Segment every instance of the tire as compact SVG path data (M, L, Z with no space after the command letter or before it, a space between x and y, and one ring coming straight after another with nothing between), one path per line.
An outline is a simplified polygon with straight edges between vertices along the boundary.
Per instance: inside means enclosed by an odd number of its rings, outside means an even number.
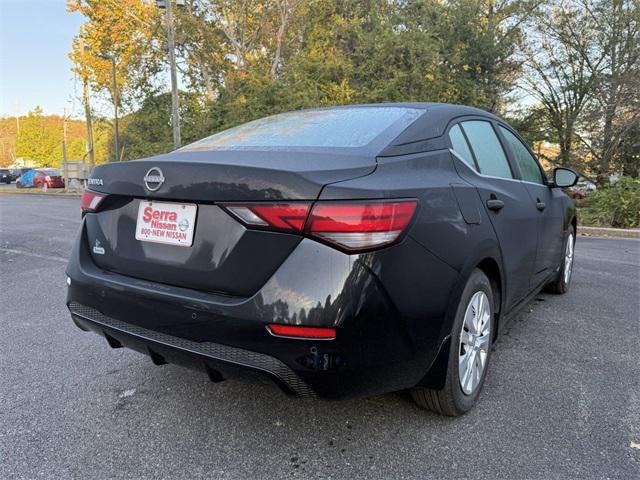
M443 390L433 390L422 387L416 387L411 390L412 399L421 407L446 416L460 416L472 409L480 394L489 366L491 354L492 337L495 331L494 297L490 281L481 270L475 269L470 276L461 296L453 324L445 384ZM476 373L471 379L464 374L470 370L460 369L465 363L477 367L476 358L481 364L484 357L480 373ZM468 324L479 325L470 321L479 319L480 328L472 331L468 328ZM486 306L478 308L478 299L482 299ZM472 374L478 371L471 369ZM465 334L462 343L463 330ZM479 330L482 334L478 335Z
M545 287L545 291L554 294L565 294L569 290L573 269L575 245L575 229L571 227L564 244L563 249L564 255L556 277Z

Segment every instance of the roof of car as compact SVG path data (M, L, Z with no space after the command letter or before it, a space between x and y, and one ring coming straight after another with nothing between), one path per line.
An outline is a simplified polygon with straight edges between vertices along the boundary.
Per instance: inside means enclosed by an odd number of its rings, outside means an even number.
M453 115L478 115L489 116L497 118L491 113L485 110L478 108L459 104L455 104L434 102L391 102L387 103L377 103L355 104L341 105L310 109L308 110L321 110L334 109L351 108L374 107L388 107L409 108L427 110L437 110L443 113L449 113Z
M489 120L501 120L498 116L486 111L475 107L462 105L442 103L414 102L410 103L370 104L364 106L375 106L384 105L390 107L395 106L409 108L421 109L426 112L419 117L399 135L378 156L394 156L434 150L446 148L446 143L442 137L451 121L456 118L468 116L484 117Z

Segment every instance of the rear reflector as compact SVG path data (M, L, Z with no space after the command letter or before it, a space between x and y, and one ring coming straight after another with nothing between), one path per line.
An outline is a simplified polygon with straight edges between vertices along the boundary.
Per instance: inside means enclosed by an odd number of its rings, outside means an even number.
M231 204L225 205L226 209L248 227L304 234L352 253L365 251L392 244L398 240L411 222L417 207L417 200L393 200L389 201L325 202L316 202L311 209L311 203L275 203Z
M282 337L306 339L317 339L330 340L336 338L336 331L334 328L297 326L277 324L271 324L267 326L267 330L273 335Z
M81 210L84 212L95 212L101 203L106 197L108 195L98 193L88 190L84 190L81 200Z

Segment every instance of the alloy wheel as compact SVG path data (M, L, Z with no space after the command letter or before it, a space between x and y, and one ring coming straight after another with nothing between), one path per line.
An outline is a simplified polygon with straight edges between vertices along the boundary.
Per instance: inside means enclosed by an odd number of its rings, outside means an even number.
M472 295L465 311L460 339L458 365L458 370L461 389L467 395L471 395L480 383L487 361L491 335L491 306L487 294L483 291L478 291Z
M567 240L567 244L565 252L564 267L564 273L563 271L564 279L564 283L568 284L571 276L573 259L574 253L574 245L573 234L570 234Z

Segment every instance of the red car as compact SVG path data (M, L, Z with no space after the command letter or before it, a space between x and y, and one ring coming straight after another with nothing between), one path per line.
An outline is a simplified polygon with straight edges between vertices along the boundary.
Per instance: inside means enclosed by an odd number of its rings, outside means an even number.
M37 169L33 180L33 184L35 188L41 187L46 190L48 188L65 188L65 183L61 173L58 169L47 168L45 169Z

